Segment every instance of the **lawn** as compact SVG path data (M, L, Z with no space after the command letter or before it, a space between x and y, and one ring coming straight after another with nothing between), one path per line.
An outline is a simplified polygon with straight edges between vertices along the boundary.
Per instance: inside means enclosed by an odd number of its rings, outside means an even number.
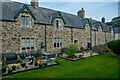
M71 61L66 60L59 58L56 60L61 64L59 65L50 67L41 69L34 70L26 72L24 72L17 74L12 75L13 78L117 78L118 76L118 59L114 56L116 55L110 54L104 54L102 55L96 56L89 58L76 61L73 62Z

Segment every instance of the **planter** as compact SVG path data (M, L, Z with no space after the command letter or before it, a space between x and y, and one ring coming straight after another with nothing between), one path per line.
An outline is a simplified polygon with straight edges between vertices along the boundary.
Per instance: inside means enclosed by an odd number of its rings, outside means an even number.
M33 61L29 63L29 65L33 65Z
M8 73L12 73L12 70L8 70Z
M13 71L16 70L16 66L12 66L12 69Z
M47 65L47 63L44 63L44 67L48 66Z
M6 73L6 68L2 68L2 73Z
M26 65L26 63L22 63L21 66L24 68Z
M39 68L42 68L44 66L41 64L39 64Z
M38 63L33 64L36 66L38 66Z

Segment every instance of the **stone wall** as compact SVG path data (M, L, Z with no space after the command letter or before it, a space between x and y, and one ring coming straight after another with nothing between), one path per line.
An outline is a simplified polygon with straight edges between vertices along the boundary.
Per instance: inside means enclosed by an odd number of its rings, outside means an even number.
M7 52L11 51L16 52L22 52L21 49L21 38L34 38L35 46L35 50L40 49L41 49L41 42L43 42L45 46L45 25L37 24L32 24L31 27L27 28L22 28L20 25L20 21L15 22L11 22L3 21L2 24L2 52ZM78 40L78 44L81 45L81 43L85 43L83 44L87 45L87 43L90 39L90 33L89 28L85 29L72 28L64 27L60 30L56 30L54 25L47 25L46 28L46 39L47 45L46 43L47 51L53 51L62 49L60 47L58 48L54 48L54 37L61 37L62 35L62 47L67 47L67 45L71 44L69 43L74 43L74 40ZM96 42L97 46L99 44L104 44L105 42L105 32L100 31L96 31ZM107 41L113 40L114 39L113 34L109 33L106 33L106 37ZM94 47L95 44L95 31L92 31L92 41Z

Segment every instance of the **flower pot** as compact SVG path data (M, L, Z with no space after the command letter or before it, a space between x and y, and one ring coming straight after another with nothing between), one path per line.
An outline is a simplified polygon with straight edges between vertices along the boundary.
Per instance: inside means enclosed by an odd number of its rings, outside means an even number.
M16 70L16 66L12 66L12 70Z
M33 65L33 62L30 62L29 65Z
M47 65L47 63L44 63L44 67L48 66Z
M39 68L42 68L44 66L41 64L39 64Z
M38 63L35 63L35 66L38 66Z
M8 70L8 73L12 73L12 70Z
M21 64L22 67L24 68L26 65L26 63Z

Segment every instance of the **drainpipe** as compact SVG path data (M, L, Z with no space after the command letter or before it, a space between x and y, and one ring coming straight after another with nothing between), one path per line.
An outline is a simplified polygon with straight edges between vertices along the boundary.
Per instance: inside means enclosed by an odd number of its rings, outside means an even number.
M45 51L47 51L47 41L46 38L47 40L46 34L47 36L46 26L45 24Z
M105 46L106 44L106 31L105 33Z
M73 44L73 28L71 28L71 41Z
M90 38L91 48L92 46L92 25L89 19L88 20L90 27Z
M95 46L96 44L96 30L95 32Z

